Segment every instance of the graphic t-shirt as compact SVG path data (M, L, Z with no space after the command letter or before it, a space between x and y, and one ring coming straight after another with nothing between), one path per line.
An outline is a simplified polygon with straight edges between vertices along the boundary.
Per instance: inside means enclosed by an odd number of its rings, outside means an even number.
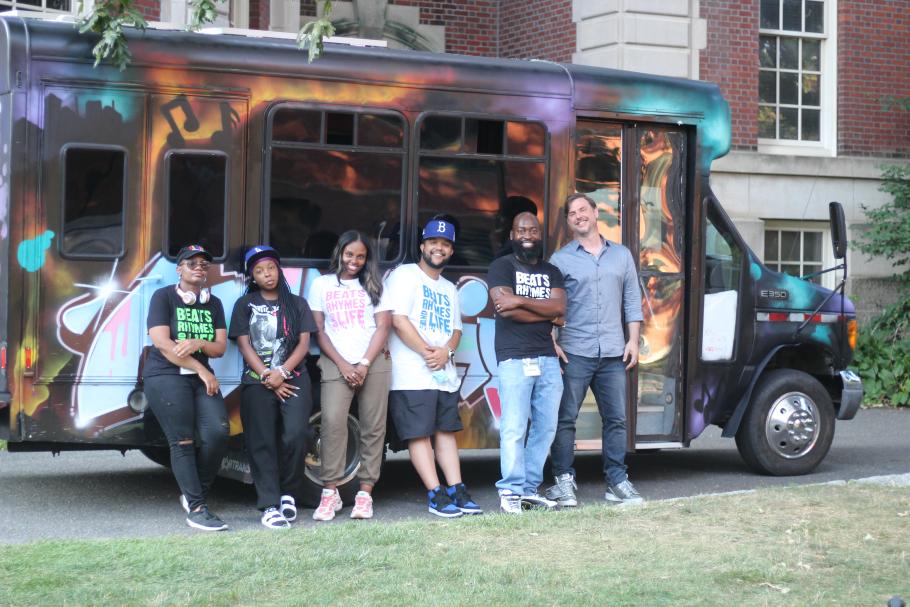
M424 340L431 346L444 346L456 330L460 331L462 327L458 296L454 284L442 277L436 280L430 277L416 264L405 264L395 269L386 279L381 307L392 311L392 315L405 315ZM449 361L443 371L435 373L429 369L423 357L405 344L393 330L390 335L389 346L392 362L391 390L425 390L430 389L454 392L458 390L460 382L453 362Z
M238 299L232 312L228 337L235 340L242 335L249 336L251 346L266 367L273 368L282 365L294 349L286 335L287 320L281 309L280 300L267 300L257 290ZM298 334L315 332L317 328L307 301L302 297L294 296L299 318ZM245 361L241 382L247 384L253 384L261 382L261 378ZM303 361L294 369L286 369L297 377L305 370Z
M158 326L170 326L170 338L175 341L189 339L200 339L214 342L216 330L226 328L224 313L221 301L213 295L207 303L185 304L176 292L175 284L158 289L151 297L147 318L147 329ZM155 347L149 349L149 353L143 367L143 377L184 373L181 368L167 360ZM200 352L196 352L191 355L211 371L208 357Z
M374 313L385 310L381 302L375 309L368 294L357 279L341 280L334 274L326 274L316 279L311 285L308 299L313 311L322 312L325 317L325 332L340 355L347 361L354 364L363 359L376 328Z
M487 281L490 288L501 286L511 288L515 295L533 299L548 299L553 288L563 289L563 276L557 267L541 259L535 266L521 263L513 254L494 260L490 265L487 276ZM495 338L494 345L498 361L539 356L556 356L551 336L552 323L548 321L525 323L504 318L495 313Z

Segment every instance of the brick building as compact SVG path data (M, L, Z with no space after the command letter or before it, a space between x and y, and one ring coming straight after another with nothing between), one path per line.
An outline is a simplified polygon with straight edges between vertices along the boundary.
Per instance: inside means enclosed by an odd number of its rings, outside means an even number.
M771 266L799 274L832 264L826 202L837 199L844 204L852 237L864 227L863 205L876 206L888 199L878 189L881 164L910 158L910 112L885 107L885 96L910 97L910 0L368 0L358 3L334 1L333 18L360 27L354 34L369 37L383 36L387 22L406 26L412 44L428 50L498 57L537 58L711 80L719 84L732 109L732 151L714 164L711 185L753 249ZM294 32L321 9L321 0L232 0L220 3L219 24ZM855 250L850 257L851 290L865 312L875 309L891 293L886 278L894 270L886 260L869 261ZM185 22L187 0L133 0L149 20ZM69 11L74 0L0 0L0 6ZM393 34L390 46L405 46Z

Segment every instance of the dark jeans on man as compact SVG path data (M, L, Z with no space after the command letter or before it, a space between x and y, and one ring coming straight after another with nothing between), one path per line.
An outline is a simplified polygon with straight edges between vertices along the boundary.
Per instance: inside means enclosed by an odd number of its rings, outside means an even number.
M312 408L311 383L306 373L289 381L298 388L296 395L281 401L273 391L259 384L246 384L242 388L240 413L244 431L245 446L250 459L251 471L257 494L257 507L261 510L271 507L279 507L281 495L296 495L303 477L305 458L310 429L309 420Z
M577 416L589 386L593 391L603 423L602 438L603 470L606 481L611 485L615 485L627 479L626 467L624 463L627 437L626 424L626 395L627 373L621 357L590 358L566 353L569 363L563 365L563 381L564 387L560 404L556 434L551 447L551 465L554 476L569 473L575 476L573 466Z
M148 398L149 404L170 445L171 467L176 480L191 509L205 505L207 493L219 469L226 450L229 433L229 425L224 401L220 392L211 396L206 393L205 384L198 375L181 375L170 374L152 376L144 378L144 392Z

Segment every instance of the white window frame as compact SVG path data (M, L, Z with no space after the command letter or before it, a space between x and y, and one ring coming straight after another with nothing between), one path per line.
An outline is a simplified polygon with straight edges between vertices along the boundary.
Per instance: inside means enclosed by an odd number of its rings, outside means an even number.
M69 10L62 10L47 8L46 5L48 0L40 0L40 6L25 3L20 0L0 0L0 12L10 10L27 11L39 13L60 14L75 14L78 3L78 0L69 0L70 4Z
M820 65L821 79L820 90L820 141L802 141L771 138L758 138L758 152L763 153L781 155L819 156L836 157L837 151L837 0L824 0L823 18L824 34L803 33L787 30L759 28L759 35L766 35L821 40Z
M805 233L810 232L822 234L821 251L821 260L817 262L811 261L807 262L801 258L799 262L801 268L806 264L821 265L820 270L831 268L835 265L833 254L830 228L828 222L822 221L799 221L765 220L762 235L762 244L768 231L785 231ZM833 290L835 284L835 277L833 271L819 276L820 286ZM792 265L792 263L783 262L779 259L771 262L767 261L769 251L764 251L763 263L775 272L780 265Z

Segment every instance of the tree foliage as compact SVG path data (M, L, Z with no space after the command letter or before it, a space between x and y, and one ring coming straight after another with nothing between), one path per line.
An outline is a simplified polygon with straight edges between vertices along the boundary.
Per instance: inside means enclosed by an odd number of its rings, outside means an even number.
M910 406L910 289L910 179L910 165L884 167L881 190L893 196L891 201L876 209L863 207L871 226L857 243L858 248L867 254L881 256L891 260L901 270L897 274L899 297L898 302L888 307L860 331L855 358L860 375L864 381L867 402L882 402L900 406Z
M90 10L84 10L84 4L80 0L77 25L81 35L89 32L100 35L100 39L93 49L96 67L102 60L108 60L122 71L129 65L131 58L123 28L129 26L144 29L147 23L133 5L133 0L96 0ZM297 40L298 48L307 50L309 63L321 56L324 50L323 39L334 34L334 28L330 20L332 8L331 0L323 0L323 16L306 24L298 31ZM190 11L187 29L197 30L207 24L214 22L217 16L216 2L225 2L229 0L189 0Z

